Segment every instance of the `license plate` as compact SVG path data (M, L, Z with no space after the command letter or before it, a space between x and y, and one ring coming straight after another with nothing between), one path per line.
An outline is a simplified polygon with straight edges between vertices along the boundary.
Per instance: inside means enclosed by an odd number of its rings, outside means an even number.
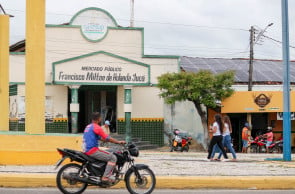
M55 170L56 169L61 165L59 164L63 164L61 163L67 158L65 157L61 158L63 159L58 160L55 166Z

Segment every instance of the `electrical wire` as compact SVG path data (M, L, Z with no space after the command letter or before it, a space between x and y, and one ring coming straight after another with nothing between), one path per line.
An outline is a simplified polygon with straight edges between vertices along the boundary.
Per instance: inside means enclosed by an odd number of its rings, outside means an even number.
M282 44L282 42L271 37L265 35L261 35L264 37L275 42ZM295 47L291 45L289 45L290 48L294 48L295 50Z
M164 22L160 22L144 20L133 20L136 22L140 22L153 24L170 25L177 26L190 27L201 28L205 28L217 30L229 30L240 31L244 31L248 32L250 30L239 28L226 27L216 26L208 26L204 25L186 24L178 23ZM70 14L58 13L50 12L46 12L46 14L53 15L59 15L68 16L72 17L74 15ZM10 9L6 9L10 11L24 12L26 11L20 10ZM130 19L117 18L117 20L124 21L130 21ZM93 18L90 16L80 16L82 17Z

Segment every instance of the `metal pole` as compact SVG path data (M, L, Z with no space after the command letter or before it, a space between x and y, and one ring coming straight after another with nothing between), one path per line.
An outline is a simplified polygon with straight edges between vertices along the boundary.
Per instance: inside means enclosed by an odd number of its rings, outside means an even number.
M284 104L283 111L283 160L286 161L291 161L291 124L290 103L290 74L289 69L290 65L289 46L289 29L288 24L289 26L288 17L288 0L283 0L281 1L282 5L282 27L283 59L284 68L283 75L284 78L283 83L283 106Z
M130 27L134 27L134 0L130 0L131 5L130 10L131 14L130 17Z

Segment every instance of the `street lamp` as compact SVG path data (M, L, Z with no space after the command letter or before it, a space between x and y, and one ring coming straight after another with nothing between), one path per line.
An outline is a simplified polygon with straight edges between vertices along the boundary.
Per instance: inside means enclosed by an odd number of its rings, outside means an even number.
M261 37L261 35L262 37L265 32L266 32L267 28L268 28L274 24L272 23L271 23L267 25L264 29L260 31L256 38L255 43L254 41L254 45L258 42Z

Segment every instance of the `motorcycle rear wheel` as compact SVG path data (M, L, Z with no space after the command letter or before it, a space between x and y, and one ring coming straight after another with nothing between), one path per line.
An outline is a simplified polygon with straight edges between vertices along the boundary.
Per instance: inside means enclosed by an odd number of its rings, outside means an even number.
M280 147L278 146L274 146L270 151L270 153L282 153L282 151Z
M74 177L78 175L82 168L83 167L77 164L71 163L65 165L59 170L56 178L56 182L57 186L62 193L67 194L80 194L84 192L88 185L87 183L83 183L76 180Z
M125 176L126 186L130 194L151 194L155 188L156 182L155 176L152 170L148 168L143 168L145 169L138 169L138 172L140 176L141 180L136 175L134 171L132 170L128 172Z
M182 151L188 152L189 151L189 147L190 146L186 145L182 148L181 152L184 152Z

